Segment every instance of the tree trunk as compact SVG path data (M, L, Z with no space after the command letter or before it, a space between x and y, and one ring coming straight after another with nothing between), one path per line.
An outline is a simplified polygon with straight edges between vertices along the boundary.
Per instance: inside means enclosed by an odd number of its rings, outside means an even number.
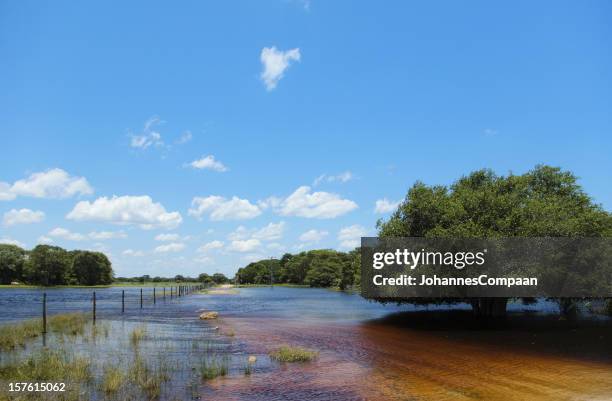
M474 315L479 318L506 318L506 307L508 299L506 298L476 298L471 301L471 303Z

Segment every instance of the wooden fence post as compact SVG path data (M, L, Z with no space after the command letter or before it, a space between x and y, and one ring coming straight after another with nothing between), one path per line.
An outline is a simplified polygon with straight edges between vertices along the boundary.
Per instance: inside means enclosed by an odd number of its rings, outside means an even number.
M166 291L164 286L163 288L163 299L165 302L166 298Z
M143 306L143 290L141 287L140 292L140 307L142 310Z
M93 323L95 326L96 318L96 293L97 292L93 291Z
M154 286L153 289L153 304L156 304L156 290Z
M121 310L122 314L123 314L125 310L125 290L122 290L122 312Z
M47 296L46 291L44 294L43 292L42 312L42 334L46 334L47 332L47 310L46 306L47 300Z

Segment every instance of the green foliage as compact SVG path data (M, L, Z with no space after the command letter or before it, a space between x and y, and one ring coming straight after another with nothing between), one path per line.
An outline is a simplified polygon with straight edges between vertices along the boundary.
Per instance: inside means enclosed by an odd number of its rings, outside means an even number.
M551 166L538 166L523 175L498 176L490 170L479 170L461 178L449 187L443 186L428 186L420 182L415 183L409 190L405 199L387 221L380 220L377 225L380 237L479 238L524 237L607 237L612 235L612 215L597 204L583 191L573 174ZM419 300L440 303L460 300Z
M18 281L22 279L24 265L25 263L26 251L16 245L6 244L0 244L0 284L9 284L13 281Z
M113 280L113 272L111 262L103 253L77 250L69 252L57 246L39 245L29 252L13 245L0 244L0 284L9 284L14 281L23 282L34 285L50 286L55 285L104 285L111 284Z
M291 363L296 362L308 362L313 360L317 358L319 353L298 347L282 346L270 353L270 358L279 362Z
M110 261L103 253L86 251L75 251L75 254L72 260L72 274L80 285L112 284L113 274Z
M211 278L214 283L217 284L224 284L229 283L230 280L223 274L221 273L214 273Z
M312 287L335 287L341 285L343 272L351 268L353 255L333 250L311 250L294 255L286 254L279 260L275 259L267 259L252 263L238 270L235 278L242 284L269 284L272 272L273 282L277 284L287 284L308 285Z
M28 282L43 285L58 285L67 284L70 277L71 259L70 254L65 250L59 247L46 245L38 245L31 251L26 264L25 275Z

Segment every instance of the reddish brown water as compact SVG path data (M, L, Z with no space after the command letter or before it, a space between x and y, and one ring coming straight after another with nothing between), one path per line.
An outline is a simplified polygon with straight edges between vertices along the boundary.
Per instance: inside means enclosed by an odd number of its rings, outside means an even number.
M311 318L305 319L283 317L265 318L238 316L224 320L248 343L252 353L264 353L282 344L299 345L321 351L319 359L312 363L285 365L279 368L245 377L234 377L216 380L206 390L206 398L218 400L344 400L357 399L382 400L612 400L612 335L609 327L595 327L589 323L570 328L569 323L548 317L513 316L503 327L485 329L472 327L464 311L448 315L431 313L405 313L383 320L336 324Z

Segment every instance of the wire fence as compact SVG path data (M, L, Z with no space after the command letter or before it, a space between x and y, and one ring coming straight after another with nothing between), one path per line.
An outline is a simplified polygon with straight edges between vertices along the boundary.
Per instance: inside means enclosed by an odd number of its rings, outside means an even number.
M77 311L90 314L94 325L101 312L105 316L121 314L121 315L151 307L159 303L165 303L171 301L177 301L193 293L203 290L206 286L199 284L195 285L182 285L166 287L161 287L129 289L119 289L115 287L110 290L80 290L75 294L74 290L70 293L66 291L51 293L55 297L49 297L47 291L42 292L39 297L42 319L42 334L47 333L47 317L50 306L54 313ZM36 302L35 298L30 300Z

